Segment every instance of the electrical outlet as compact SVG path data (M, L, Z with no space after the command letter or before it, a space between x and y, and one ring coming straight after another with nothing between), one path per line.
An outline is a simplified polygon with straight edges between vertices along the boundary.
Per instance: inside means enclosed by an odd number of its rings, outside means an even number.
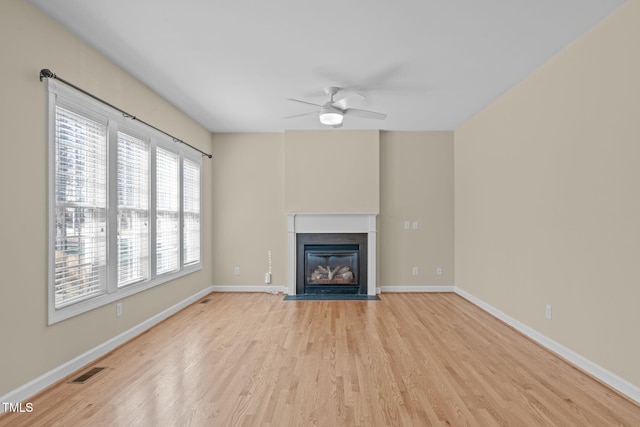
M408 221L404 221L404 229L408 229L406 230L410 229L410 222Z
M549 304L547 304L546 307L546 318L548 319L552 319L552 306Z
M419 228L419 222L417 221L413 221L413 228L414 230L418 230Z
M117 303L116 306L116 316L118 317L122 316L122 303Z
M236 275L236 276L240 275L240 267L235 267L234 270L234 275Z
M418 276L419 274L419 268L417 267L413 267L412 272L412 273L414 276Z
M440 276L441 274L442 276L443 272L442 267L437 267L436 272L436 274Z

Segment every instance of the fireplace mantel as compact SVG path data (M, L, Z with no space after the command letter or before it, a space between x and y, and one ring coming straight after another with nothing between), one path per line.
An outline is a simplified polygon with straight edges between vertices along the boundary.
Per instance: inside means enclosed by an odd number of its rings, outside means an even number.
M376 295L376 220L377 214L373 213L293 213L288 215L288 295L296 295L296 233L367 233L367 295Z

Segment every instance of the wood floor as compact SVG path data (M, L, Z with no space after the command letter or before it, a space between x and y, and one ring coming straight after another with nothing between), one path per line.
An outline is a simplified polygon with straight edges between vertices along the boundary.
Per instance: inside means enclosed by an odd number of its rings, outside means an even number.
M612 426L617 425L640 426L640 407L605 387L455 294L383 294L380 301L288 301L270 294L210 294L211 302L194 304L78 373L98 365L108 368L84 384L61 383L30 399L34 411L30 413L6 413L0 417L0 426L311 426Z

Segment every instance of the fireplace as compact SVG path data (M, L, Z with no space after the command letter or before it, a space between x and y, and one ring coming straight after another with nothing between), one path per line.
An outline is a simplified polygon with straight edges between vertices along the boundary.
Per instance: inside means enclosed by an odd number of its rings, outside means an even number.
M367 294L367 233L298 233L297 238L296 294Z
M333 214L288 214L288 295L322 293L347 293L376 296L376 214Z

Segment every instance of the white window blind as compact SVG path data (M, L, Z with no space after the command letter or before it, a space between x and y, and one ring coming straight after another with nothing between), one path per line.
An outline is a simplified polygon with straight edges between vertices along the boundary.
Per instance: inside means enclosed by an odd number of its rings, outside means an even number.
M189 265L200 261L200 164L188 159L183 159L183 261L184 265Z
M178 155L158 147L156 154L156 260L156 274L161 275L178 269L180 260L179 211L179 168Z
M106 211L107 181L106 168L107 164L106 125L56 105L55 116L55 139L54 158L55 170L55 227L54 282L55 308L59 308L91 298L104 292L106 288Z
M118 210L117 214L118 228L117 234L118 282L119 287L149 279L149 144L145 141L118 131L117 146L117 190Z

